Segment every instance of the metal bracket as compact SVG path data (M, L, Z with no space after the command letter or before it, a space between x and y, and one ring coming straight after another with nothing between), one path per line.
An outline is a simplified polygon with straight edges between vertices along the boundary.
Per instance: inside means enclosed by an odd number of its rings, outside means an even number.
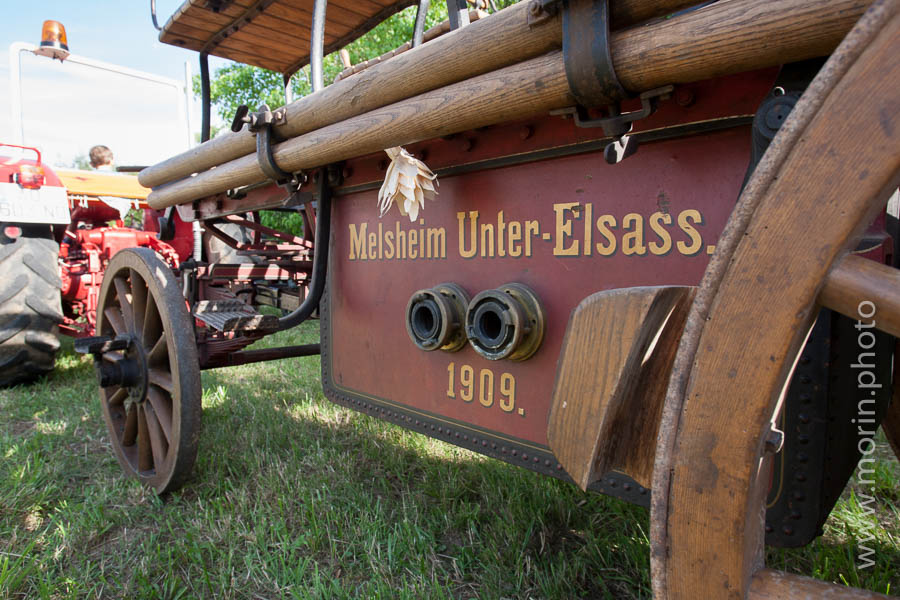
M531 0L528 8L527 21L527 26L532 27L538 25L552 18L558 14L560 0Z
M573 116L576 126L584 128L591 128L602 127L605 134L611 137L620 137L630 132L633 122L647 117L654 113L657 108L658 101L668 99L674 90L673 84L658 88L642 93L639 97L641 101L641 109L624 113L620 113L620 105L614 104L607 106L609 116L598 118L592 118L584 106L574 106L551 111L551 115Z
M302 173L291 173L280 168L275 161L272 149L272 144L280 141L273 129L273 125L280 125L286 123L286 111L284 107L272 112L266 104L262 104L257 112L251 113L246 105L241 105L237 110L231 126L232 132L239 132L246 123L247 128L256 135L256 155L259 166L265 175L292 193L297 192L306 180L306 176Z
M109 351L127 350L133 341L131 336L118 336L114 338L107 336L94 336L92 337L76 338L74 341L74 349L76 353L85 354L91 354L96 358Z
M572 116L576 125L583 128L590 128L601 127L606 135L614 139L604 150L604 157L609 164L617 164L637 151L638 145L636 140L627 135L631 131L634 122L652 115L657 109L658 101L670 98L674 90L673 84L640 93L641 109L621 114L621 106L618 102L607 107L608 116L599 118L591 118L586 108L580 105L552 111L552 115Z
M609 0L562 0L562 40L564 62L569 90L579 105L550 114L572 114L578 127L602 127L605 134L614 139L604 150L605 161L612 165L637 152L638 145L636 140L627 137L634 121L648 116L654 112L659 99L669 97L674 89L672 85L645 92L640 95L642 109L622 114L621 102L630 96L620 82L615 72L610 49L609 18ZM560 0L532 0L529 10L529 19L544 19L557 12ZM606 105L607 117L592 120L587 111L587 107L596 107Z
M206 0L204 7L210 10L215 13L219 13L227 8L231 4L233 3L233 0Z
M447 0L448 17L451 31L456 30L469 25L470 21L469 19L468 4L465 0Z
M158 223L159 231L158 236L160 241L170 241L174 239L176 231L176 228L174 220L175 207L168 207L165 211L163 216L158 217Z

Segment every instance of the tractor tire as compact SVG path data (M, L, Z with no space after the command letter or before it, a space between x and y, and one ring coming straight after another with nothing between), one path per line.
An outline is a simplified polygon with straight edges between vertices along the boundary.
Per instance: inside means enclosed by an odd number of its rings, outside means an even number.
M28 382L52 371L60 344L58 337L58 325L62 320L61 297L60 292L61 282L58 270L58 244L47 232L46 236L24 237L0 242L0 388Z
M260 258L238 254L238 251L205 231L202 238L204 255L208 263L229 264L250 264L260 262ZM241 243L253 243L253 230L235 223L223 223L216 226L222 231Z

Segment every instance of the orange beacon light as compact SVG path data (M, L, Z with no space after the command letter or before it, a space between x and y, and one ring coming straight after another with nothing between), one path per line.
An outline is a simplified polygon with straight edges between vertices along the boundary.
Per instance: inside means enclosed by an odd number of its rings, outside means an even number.
M65 28L59 21L47 20L43 22L40 46L34 50L34 53L40 55L58 59L61 61L65 60L70 54L67 44L67 38Z

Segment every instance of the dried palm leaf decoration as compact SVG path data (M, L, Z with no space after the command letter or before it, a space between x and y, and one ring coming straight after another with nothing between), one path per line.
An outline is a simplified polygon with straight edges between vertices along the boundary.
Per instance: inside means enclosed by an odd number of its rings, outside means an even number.
M402 216L408 216L412 223L417 219L420 209L424 209L426 199L432 200L437 193L435 188L438 184L436 176L424 163L414 157L401 147L395 147L384 150L392 160L387 170L384 182L378 194L380 216L385 215L395 202Z

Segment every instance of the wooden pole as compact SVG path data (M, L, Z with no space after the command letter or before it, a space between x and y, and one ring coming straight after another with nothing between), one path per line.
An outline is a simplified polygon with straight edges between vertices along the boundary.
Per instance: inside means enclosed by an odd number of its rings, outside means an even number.
M896 337L900 336L900 270L853 254L849 254L832 268L825 281L819 296L820 304L855 320L860 319L861 305L867 302L871 304L873 313L877 309L877 315L874 319L875 327ZM868 307L863 307L864 312L868 312Z
M862 0L730 0L659 23L612 34L612 55L616 71L626 89L637 92L669 84L686 83L718 76L777 65L829 54L862 14L869 2ZM292 171L303 170L397 146L511 120L546 114L550 110L572 105L561 52L555 52L429 92L285 141L275 147L274 156L281 168ZM255 155L248 155L197 175L154 190L147 199L152 207L159 209L267 179L257 164Z
M529 1L523 1L482 20L474 21L468 26L393 57L389 62L377 64L347 81L343 80L288 105L286 124L276 127L276 133L283 138L291 138L413 96L517 63L561 47L561 26L559 17L555 17L533 26L528 25ZM255 151L255 137L247 130L236 133L228 133L143 170L138 177L144 187L155 187L246 155ZM701 0L613 0L613 27L621 28L650 17L657 16L697 3Z
M795 600L808 599L827 600L831 599L854 600L887 600L887 596L865 590L834 584L797 575L766 569L761 569L754 574L747 596L748 600L778 600L791 599Z

